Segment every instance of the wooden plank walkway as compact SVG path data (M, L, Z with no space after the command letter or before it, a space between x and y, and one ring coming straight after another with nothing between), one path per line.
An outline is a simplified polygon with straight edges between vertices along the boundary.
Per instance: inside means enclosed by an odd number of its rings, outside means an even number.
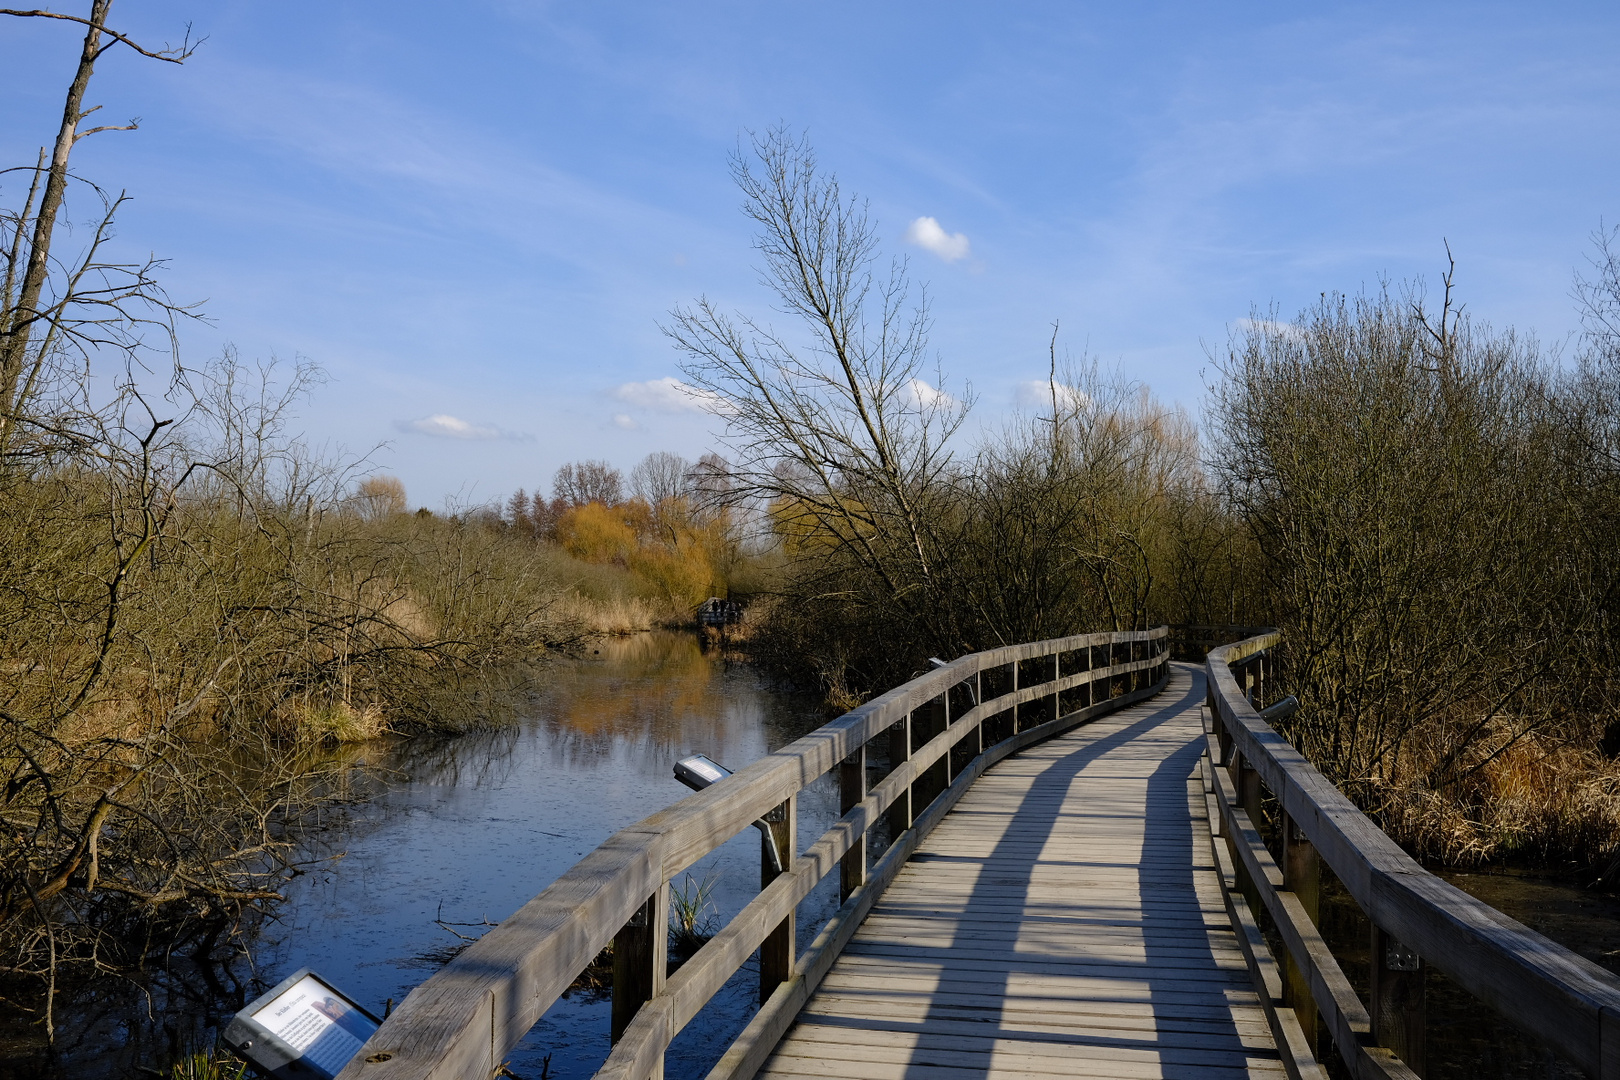
M974 1080L1007 1077L1207 1078L1282 1077L1281 1064L1224 909L1214 865L1201 787L1188 784L1202 748L1203 671L1193 665L1173 664L1168 688L1157 697L1006 759L981 777L899 873L759 1074L767 1080Z

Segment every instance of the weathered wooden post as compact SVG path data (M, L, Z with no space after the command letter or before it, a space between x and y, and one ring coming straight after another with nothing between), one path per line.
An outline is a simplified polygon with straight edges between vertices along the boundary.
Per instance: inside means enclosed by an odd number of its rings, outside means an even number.
M1230 762L1229 771L1239 806L1248 816L1251 824L1258 830L1261 793L1259 774L1228 740L1223 744L1223 757ZM1239 837L1227 836L1228 849L1232 859L1238 887L1256 918L1260 918L1261 902L1258 888L1249 874L1238 852Z
M617 1043L643 1003L661 991L666 978L669 913L667 884L662 884L614 937L610 1029L611 1042Z
M981 718L979 722L975 727L975 757L982 753L988 743L985 734L985 725L991 719L987 716ZM975 672L972 681L972 690L973 708L984 702L982 670Z
M947 746L945 753L931 766L913 787L913 815L921 814L950 783L951 755ZM941 737L949 726L951 717L949 687L926 705L927 717L926 734L919 735L914 727L913 753L934 739Z
M1283 847L1282 869L1285 889L1294 893L1312 923L1320 925L1320 858L1314 846L1285 811L1280 822ZM1311 993L1309 981L1290 953L1285 950L1284 1004L1294 1009L1309 1046L1314 1050L1316 1046L1317 1008Z
M841 815L847 813L862 802L867 795L866 770L866 750L864 745L842 760L839 771L840 803ZM840 874L840 900L845 901L867 878L867 839L864 830L856 839L841 861Z
M1425 971L1421 957L1378 927L1375 922L1371 932L1371 969L1370 1008L1373 1042L1392 1051L1420 1077L1425 1075L1424 1035L1426 1019Z
M895 771L910 759L912 735L912 714L908 712L904 718L889 728L888 737L888 755L890 771ZM909 785L898 793L888 811L889 830L891 843L910 827L913 820L911 800L911 789Z
M780 924L765 938L760 947L760 1001L766 1001L778 985L791 977L794 961L794 913L790 910ZM790 796L788 800L767 813L763 820L769 825L771 836L768 840L762 835L761 887L768 886L778 875L765 844L773 844L784 874L790 869L796 856L796 796Z
M1055 720L1061 716L1061 707L1060 696L1056 688L1056 683L1061 677L1061 661L1059 653L1055 652L1052 655L1052 684L1054 688L1049 698L1051 704L1048 720Z
M1015 693L1020 687L1020 671L1022 664L1022 660L1016 659L1010 664L1011 692ZM1021 710L1023 706L1015 704L1012 710L1012 733L1015 734L1022 729Z

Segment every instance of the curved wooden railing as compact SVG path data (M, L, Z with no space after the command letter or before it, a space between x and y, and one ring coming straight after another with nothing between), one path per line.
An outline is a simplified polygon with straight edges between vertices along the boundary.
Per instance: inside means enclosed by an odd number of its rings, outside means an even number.
M1432 964L1469 993L1597 1079L1620 1079L1620 979L1424 870L1261 718L1279 634L1270 632L1210 651L1207 661L1210 731L1203 773L1218 861L1238 893L1227 892L1228 907L1291 1076L1323 1076L1310 1055L1310 1031L1318 1012L1346 1065L1357 1080L1418 1077L1423 1073L1423 965ZM1326 863L1372 924L1370 1003L1363 1004L1316 929L1319 861ZM1258 828L1264 788L1277 802L1281 860L1274 858ZM1263 906L1286 948L1281 966L1273 960L1254 922Z
M710 1074L710 1080L747 1080L761 1065L879 895L930 829L988 766L1020 748L1157 693L1169 675L1165 627L1156 630L1093 634L995 649L962 657L890 691L697 794L622 830L412 992L339 1075L339 1080L487 1080L508 1052L610 941L614 946L613 1050L597 1076L601 1080L644 1080L661 1076L664 1051L676 1035L756 950L761 951L761 1009ZM668 882L763 817L786 867L751 901L673 975L665 979ZM795 835L796 793L838 767L843 817L801 853ZM842 904L797 962L793 955L795 906L834 868L840 869ZM893 838L880 860L867 868L866 833L887 816ZM869 787L866 751L878 736L887 736L887 774Z

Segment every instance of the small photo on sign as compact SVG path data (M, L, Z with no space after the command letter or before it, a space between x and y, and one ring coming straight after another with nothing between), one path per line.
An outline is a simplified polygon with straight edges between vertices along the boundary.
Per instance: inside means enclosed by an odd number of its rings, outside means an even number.
M329 1080L349 1062L379 1025L371 1018L346 1003L314 976L305 976L251 1013L251 1019L300 1053L300 1061L319 1076Z

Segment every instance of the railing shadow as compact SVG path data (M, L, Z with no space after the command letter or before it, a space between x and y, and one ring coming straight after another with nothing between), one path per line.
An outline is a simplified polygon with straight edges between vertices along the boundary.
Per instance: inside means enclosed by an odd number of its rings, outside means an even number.
M1183 984L1212 976L1229 983L1231 975L1219 968L1206 933L1187 934L1188 919L1203 920L1194 889L1194 837L1187 805L1187 780L1200 752L1201 729L1182 715L1203 697L1202 679L1180 676L1152 713L1059 757L1036 776L989 854L982 860L923 854L922 862L950 860L979 865L979 873L961 906L949 946L920 951L924 969L938 973L925 1015L918 1024L874 1024L886 1031L913 1031L916 1037L905 1072L906 1080L937 1080L942 1067L963 1080L990 1075L999 1039L1053 1045L1052 1071L1065 1072L1072 1067L1061 1047L1100 1049L1114 1057L1137 1051L1156 1055L1162 1066L1192 1068L1190 1055L1166 1043L1156 1021L1145 1031L1032 1031L1009 1025L1009 1007L1052 1004L1045 991L1033 993L1025 980L1032 975L1084 980L1089 1000L1148 1003L1155 1018L1206 1013L1186 1034L1196 1038L1199 1064L1224 1050L1239 1069L1249 1056L1229 1012L1208 1007L1208 994L1188 993ZM1140 859L1116 867L1134 875L1141 905L1100 889L1085 901L1089 914L1076 917L1070 904L1054 905L1032 892L1042 869L1063 863L1042 857L1055 835L1081 835L1088 825L1113 831L1142 819ZM1064 805L1069 793L1098 774L1129 775L1131 760L1116 753L1159 738L1181 742L1145 778L1146 817L1135 807L1094 801L1078 823ZM1142 959L1106 955L1063 957L1055 964L1018 950L1027 928L1055 931L1078 918L1121 928L1120 944L1140 943ZM953 815L961 828L973 828L986 812L960 806ZM893 893L875 914L901 910L899 896ZM937 847L949 837L943 824L928 846ZM1202 956L1188 947L1197 940L1206 943Z

